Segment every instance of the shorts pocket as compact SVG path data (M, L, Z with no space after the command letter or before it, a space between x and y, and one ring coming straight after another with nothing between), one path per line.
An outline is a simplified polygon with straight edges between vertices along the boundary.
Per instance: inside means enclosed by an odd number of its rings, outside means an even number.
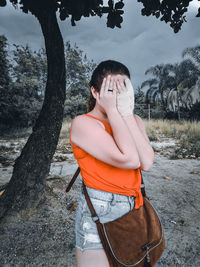
M96 213L99 217L104 216L105 216L110 213L111 208L110 207L110 203L107 201L102 200L93 198L90 198L91 201ZM83 209L84 214L88 214L87 215L91 216L91 212L86 201L85 201Z
M104 223L115 220L119 218L127 213L131 210L130 205L130 203L128 202L117 202L116 204L111 206L111 208L110 212L103 217L101 219L101 223Z
M113 218L117 218L122 216L127 213L131 210L130 208L130 204L127 202L117 202L113 207L112 205L111 212L111 216L112 214Z

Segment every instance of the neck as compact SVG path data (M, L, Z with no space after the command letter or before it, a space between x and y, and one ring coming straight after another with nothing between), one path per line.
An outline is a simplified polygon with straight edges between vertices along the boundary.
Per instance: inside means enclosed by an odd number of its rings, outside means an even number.
M107 119L108 121L108 118L106 112L96 105L95 106L93 109L94 110L89 111L92 112L90 113L99 118L101 118L106 121Z

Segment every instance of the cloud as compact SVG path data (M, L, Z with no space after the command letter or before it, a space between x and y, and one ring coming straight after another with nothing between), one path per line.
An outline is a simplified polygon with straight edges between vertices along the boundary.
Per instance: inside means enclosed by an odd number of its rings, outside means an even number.
M75 27L71 26L70 18L62 22L59 18L59 14L57 14L59 24L64 41L70 40L72 44L76 42L80 49L84 51L89 58L93 59L98 63L103 60L110 59L114 59L126 64L130 71L132 76L132 80L135 87L139 86L141 82L148 78L144 73L146 69L157 64L178 62L182 60L181 55L182 51L187 47L192 47L198 45L200 40L199 33L200 19L195 17L199 5L198 1L192 1L188 12L186 16L187 22L182 25L181 31L175 34L168 23L162 22L154 17L150 16L141 16L141 12L142 4L131 0L127 0L125 4L122 28L111 29L106 27L106 14L101 18L97 17L83 18L77 22ZM16 10L10 5L4 8L0 8L0 34L5 34L11 43L15 43L24 44L29 43L33 49L38 49L42 46L44 46L44 42L40 26L36 18L32 15L22 13L21 10Z

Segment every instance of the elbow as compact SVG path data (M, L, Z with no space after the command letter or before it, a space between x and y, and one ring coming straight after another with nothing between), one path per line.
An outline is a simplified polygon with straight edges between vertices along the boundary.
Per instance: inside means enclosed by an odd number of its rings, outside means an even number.
M138 169L140 166L140 162L136 160L132 161L134 160L128 160L124 163L123 168L131 170L136 169Z
M154 154L153 152L151 159L150 159L146 161L139 165L141 166L139 168L143 171L147 171L151 169L154 161Z
M126 156L124 156L123 159L123 168L131 170L139 168L140 164L139 158L137 157L133 157L135 158L131 157L131 158Z
M143 171L149 171L147 170L151 169L152 165L152 162L148 163L146 163L142 165L141 164L139 168Z
M132 162L131 170L132 169L136 169L140 168L140 164L141 166L139 159L140 158L136 159Z

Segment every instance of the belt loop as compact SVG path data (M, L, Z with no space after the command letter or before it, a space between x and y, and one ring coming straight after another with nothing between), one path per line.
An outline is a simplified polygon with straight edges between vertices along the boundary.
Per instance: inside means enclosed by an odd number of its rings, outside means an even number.
M116 196L113 192L112 194L112 199L110 203L111 206L114 206L116 203Z
M129 206L130 204L130 211L131 209L131 196L128 196Z
M128 196L128 197L129 202L130 206L131 211L134 207L135 205L135 197L133 196Z

